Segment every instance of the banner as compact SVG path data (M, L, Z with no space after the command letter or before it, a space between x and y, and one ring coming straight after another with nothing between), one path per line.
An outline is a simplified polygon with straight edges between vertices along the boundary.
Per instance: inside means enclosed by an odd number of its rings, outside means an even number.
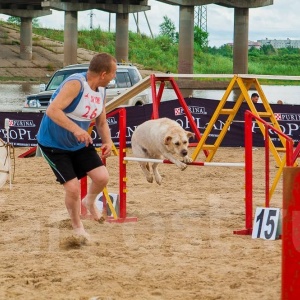
M36 136L43 113L1 112L0 112L0 138L6 142L7 138L4 126L5 118L8 118L10 126L9 133L9 141L16 147L32 147L37 145ZM273 112L280 125L282 132L291 137L295 141L295 145L300 141L300 106L294 105L290 105L270 104ZM193 98L185 98L186 102L198 128L201 134L203 134L217 107L220 101L207 99ZM230 126L222 142L221 146L232 147L244 147L244 112L249 109L247 102L242 104L234 120ZM126 137L127 144L130 145L131 136L137 126L147 120L151 119L152 111L152 104L142 106L126 107L127 116ZM159 112L160 118L165 117L172 119L178 122L185 130L192 131L190 124L178 100L173 100L160 103ZM118 115L110 116L109 113L107 119L110 129L113 142L118 146L119 140L119 124ZM220 115L214 125L207 142L212 145L222 129L227 118L227 115ZM264 146L263 138L260 130L256 122L253 122L253 144L256 148ZM101 141L94 128L92 132L92 136L94 143L97 147L101 145ZM270 136L276 146L281 146L278 136L274 132L270 131ZM235 102L227 101L224 108L232 108ZM259 103L255 105L258 111L265 111L263 105ZM190 142L196 143L197 139Z

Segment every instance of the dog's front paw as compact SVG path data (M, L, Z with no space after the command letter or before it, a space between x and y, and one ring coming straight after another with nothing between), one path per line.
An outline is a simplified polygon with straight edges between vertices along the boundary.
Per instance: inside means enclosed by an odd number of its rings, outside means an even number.
M186 155L183 159L184 164L185 163L189 163L193 162L192 158L191 158L187 156Z
M151 175L147 176L146 178L149 183L153 183L153 176Z
M162 176L161 178L160 174L155 174L155 180L159 186L160 184L161 186L162 180Z
M181 170L182 171L186 169L187 167L188 166L184 163L181 163L179 167Z

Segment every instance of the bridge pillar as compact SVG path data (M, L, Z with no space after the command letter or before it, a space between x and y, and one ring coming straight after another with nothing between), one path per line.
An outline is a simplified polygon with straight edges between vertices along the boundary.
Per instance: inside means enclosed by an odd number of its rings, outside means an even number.
M128 54L129 34L129 30L128 32L129 24L129 14L127 13L116 13L116 32L115 51L116 51L115 55L118 62L128 62Z
M20 58L26 60L31 60L32 58L32 18L30 17L21 17L20 37Z
M194 46L194 6L180 6L179 23L179 37L178 70L178 74L193 74L193 68Z
M233 57L233 74L248 74L248 34L249 28L248 30L249 24L249 8L234 8L234 34Z
M65 11L65 15L64 36L64 66L77 63L77 51L78 29L78 12L76 11Z

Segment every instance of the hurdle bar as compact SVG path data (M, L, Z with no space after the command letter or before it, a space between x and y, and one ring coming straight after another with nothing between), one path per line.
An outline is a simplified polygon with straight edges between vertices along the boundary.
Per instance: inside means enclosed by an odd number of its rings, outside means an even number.
M245 163L235 163L227 162L229 163L223 162L199 162L195 161L195 162L186 163L187 165L204 166L223 167L245 167ZM129 157L124 157L124 160L127 161L145 162L154 163L173 164L171 161L162 159L153 159L147 158Z

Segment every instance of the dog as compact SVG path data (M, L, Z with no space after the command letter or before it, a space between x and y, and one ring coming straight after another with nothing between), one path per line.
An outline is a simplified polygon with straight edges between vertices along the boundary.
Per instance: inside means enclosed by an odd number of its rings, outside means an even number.
M132 151L134 157L156 159L166 159L173 163L182 170L186 170L187 165L185 164L193 161L188 155L189 138L196 136L192 132L186 131L175 121L167 118L159 118L161 119L150 120L145 122L138 126L133 133L131 140ZM150 166L148 162L139 162L140 166L144 173L148 182L152 183L154 174L154 177L157 184L161 185L162 178L157 169L159 163L153 163L152 167L153 175L150 173ZM182 161L176 158L174 155L181 157Z

